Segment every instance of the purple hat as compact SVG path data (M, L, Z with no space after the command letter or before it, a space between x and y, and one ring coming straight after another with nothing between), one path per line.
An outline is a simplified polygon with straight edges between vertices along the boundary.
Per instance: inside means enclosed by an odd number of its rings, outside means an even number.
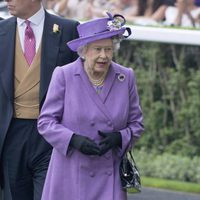
M103 39L110 38L113 36L117 35L122 36L126 30L128 33L128 35L123 37L127 38L131 33L131 29L127 27L122 27L126 22L125 18L121 15L117 14L113 16L109 13L107 13L108 17L104 18L95 19L78 25L77 29L79 34L79 38L71 41L67 43L67 44L71 50L76 51L80 47L92 42Z

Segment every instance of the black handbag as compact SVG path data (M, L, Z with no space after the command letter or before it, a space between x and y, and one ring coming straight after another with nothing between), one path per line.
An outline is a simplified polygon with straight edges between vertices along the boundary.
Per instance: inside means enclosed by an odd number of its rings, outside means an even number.
M123 157L121 162L120 165L119 171L120 175L121 183L123 189L131 189L131 192L141 192L141 184L140 175L137 167L132 155L131 151L128 151Z

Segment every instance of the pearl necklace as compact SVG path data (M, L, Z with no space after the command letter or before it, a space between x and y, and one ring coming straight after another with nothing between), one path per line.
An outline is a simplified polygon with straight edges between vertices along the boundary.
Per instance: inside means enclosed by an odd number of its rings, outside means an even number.
M105 79L106 73L105 73L98 79L94 79L88 74L89 79L94 86L102 86L103 84Z
M89 79L94 86L102 86L104 82L105 78L107 74L107 71L104 72L102 76L98 79L96 79L92 78L90 74L87 69L86 67L85 70L87 74Z

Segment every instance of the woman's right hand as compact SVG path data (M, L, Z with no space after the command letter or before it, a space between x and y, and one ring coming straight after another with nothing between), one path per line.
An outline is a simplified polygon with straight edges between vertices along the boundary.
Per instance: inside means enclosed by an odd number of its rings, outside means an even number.
M89 138L88 137L76 134L73 134L73 135L70 142L70 146L78 150L82 153L88 155L99 155L100 153L100 149L96 143L92 140Z

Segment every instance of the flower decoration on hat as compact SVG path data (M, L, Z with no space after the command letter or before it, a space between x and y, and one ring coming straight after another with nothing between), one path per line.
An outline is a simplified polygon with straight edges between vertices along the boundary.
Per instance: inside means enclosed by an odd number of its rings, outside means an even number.
M90 43L98 40L116 37L118 37L121 39L129 37L131 34L131 29L128 27L124 27L124 26L126 22L125 18L121 15L120 14L116 14L112 16L111 14L107 12L108 17L99 18L87 21L87 22L79 24L77 27L78 35L79 33L79 38L69 41L67 44L70 49L74 51L78 51L79 47L83 46Z
M124 17L122 15L118 14L117 14L113 16L109 13L107 12L108 17L109 15L109 20L107 24L107 27L109 31L112 31L121 29L124 24L125 26L126 21Z
M53 33L59 33L60 32L59 25L57 24L53 24Z

